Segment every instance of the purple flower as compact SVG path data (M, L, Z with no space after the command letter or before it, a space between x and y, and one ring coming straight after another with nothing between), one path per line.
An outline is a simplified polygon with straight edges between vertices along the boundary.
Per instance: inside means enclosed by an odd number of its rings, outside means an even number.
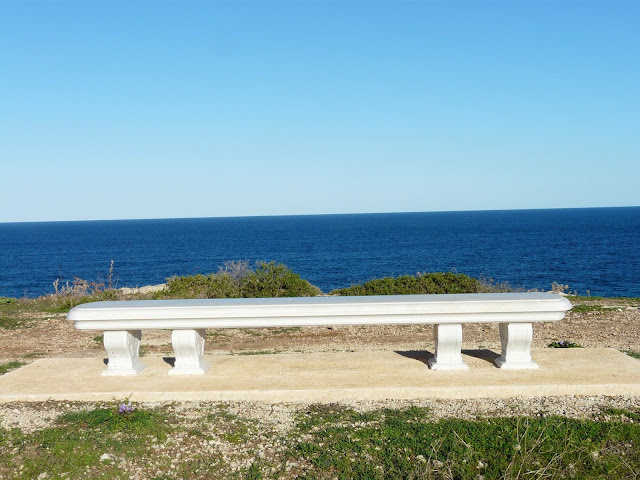
M133 407L130 401L128 404L124 403L120 404L119 406L118 413L121 414L125 414L132 413L135 409L135 407Z

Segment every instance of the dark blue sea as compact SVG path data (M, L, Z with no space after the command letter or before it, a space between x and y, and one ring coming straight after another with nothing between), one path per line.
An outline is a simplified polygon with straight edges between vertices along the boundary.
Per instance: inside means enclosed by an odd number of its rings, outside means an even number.
M214 272L228 260L274 260L285 264L325 292L379 277L439 271L452 271L509 283L514 287L549 289L552 282L566 284L578 293L605 296L640 296L640 207L611 208L332 215L28 223L0 223L0 296L33 297L54 292L52 284L58 277L64 283L76 276L91 281L106 280L110 262L114 259L114 275L120 287L163 283L170 276Z

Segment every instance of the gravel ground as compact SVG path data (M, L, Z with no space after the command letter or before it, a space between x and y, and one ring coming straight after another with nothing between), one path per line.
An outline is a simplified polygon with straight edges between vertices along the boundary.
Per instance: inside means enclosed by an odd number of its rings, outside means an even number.
M297 462L286 459L286 451L295 440L296 418L306 413L310 406L284 403L272 404L249 402L218 403L212 402L157 402L140 404L137 408L150 408L159 407L174 418L179 427L160 443L153 445L154 455L137 461L125 457L119 458L105 452L101 457L103 462L112 462L131 479L147 479L154 475L164 479L167 471L176 473L179 478L181 465L188 465L205 455L213 462L222 459L219 474L225 477L238 476L258 460L272 465L285 461L285 478L296 478L302 466ZM610 409L640 411L640 397L572 396L568 397L514 398L508 399L401 401L396 400L347 403L340 406L358 411L368 411L380 409L402 409L413 406L427 407L432 421L448 418L477 419L494 417L541 416L559 415L571 418L605 421L613 418ZM20 402L0 405L0 425L4 428L19 428L27 434L51 426L58 414L92 408L107 404L56 402ZM233 434L239 430L245 432L241 441L233 440ZM616 415L617 420L634 422L625 416ZM38 478L49 478L46 470ZM201 434L194 435L194 429Z
M404 409L413 406L429 408L432 420L448 418L472 419L494 417L535 416L559 415L577 419L606 420L612 418L604 411L611 408L627 410L640 410L640 397L630 396L602 396L591 396L518 397L507 399L429 400L393 400L348 402L340 405L361 412L385 408L396 409ZM296 414L306 410L310 406L297 403L282 403L270 404L262 402L151 402L138 404L140 408L153 408L160 407L177 415L185 425L196 424L203 414L221 406L228 412L243 419L257 422L264 428L275 431L280 434L286 434L294 427ZM31 432L52 426L55 419L59 414L95 408L97 404L112 407L116 404L110 404L87 402L66 402L49 401L45 402L19 402L0 404L0 427L5 428L19 428L25 432Z
M342 351L375 349L406 350L434 349L433 327L429 325L407 325L401 326L383 325L379 326L359 326L317 327L281 329L238 329L208 330L206 354L225 354L249 351ZM574 305L587 305L599 309L594 311L578 312L570 311L562 322L534 324L533 348L543 348L553 341L569 340L582 346L595 348L602 347L640 351L640 304L631 300L601 299L594 300L580 299L573 301ZM65 314L56 314L33 322L28 329L0 330L0 363L17 360L26 361L40 357L71 357L104 356L100 341L101 331L79 331L65 318ZM468 324L463 326L463 349L500 349L500 344L497 324ZM163 355L172 353L170 331L144 331L142 343L143 353L149 355Z
M334 351L380 349L402 349L409 350L433 348L433 328L429 326L312 327L303 329L273 329L208 331L207 353L223 355L245 351L275 350L280 351ZM585 347L603 347L640 351L640 310L635 300L597 299L573 300L574 305L588 305L598 310L582 312L569 312L562 322L534 325L534 348L545 348L551 341L569 340ZM640 408L640 398L600 397L563 397L474 400L408 402L395 400L380 402L362 402L347 405L355 409L400 408L412 405L429 406L435 419L453 416L472 419L478 416L556 414L579 418L600 419L604 406L625 409ZM96 336L101 332L79 331L61 314L36 321L29 329L0 330L0 363L17 360L27 363L40 356L62 357L105 356ZM40 402L36 403L15 403L0 405L0 425L6 428L18 427L26 431L44 428L60 413L89 407L96 404L60 402ZM244 417L267 423L279 431L291 428L297 410L304 407L286 404L268 405L247 402L226 404L226 407ZM463 349L486 348L500 350L497 325L464 325ZM143 336L143 348L148 355L171 354L170 331L155 331ZM180 411L182 418L197 418L203 409L211 409L213 404L187 402L170 407Z

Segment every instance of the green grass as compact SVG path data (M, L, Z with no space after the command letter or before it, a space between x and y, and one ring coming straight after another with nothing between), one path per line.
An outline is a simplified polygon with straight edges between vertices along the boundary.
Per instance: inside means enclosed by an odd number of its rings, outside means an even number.
M43 311L43 306L30 299L17 299L2 297L0 302L0 329L10 329L25 328L29 327L34 313L38 314Z
M58 314L62 314L67 312L76 305L98 301L112 299L112 294L107 292L102 292L98 294L77 297L73 296L56 296L52 295L34 298L8 299L12 301L0 302L0 329L8 329L29 328L34 326L38 320L49 318Z
M569 299L573 302L584 301L592 301L613 300L618 301L627 305L636 305L640 304L640 297L613 297L591 296L571 295Z
M26 365L26 363L18 361L11 361L13 362L3 363L5 364L0 364L0 375L4 375L4 374L17 369L25 365Z
M273 350L261 350L259 351L246 351L235 353L235 355L243 356L264 355L270 355L283 353L281 351Z
M62 414L56 421L54 426L26 434L17 429L1 431L0 452L10 449L15 451L14 455L4 457L6 463L0 469L0 477L4 478L2 469L19 471L10 478L24 479L36 478L43 472L47 472L50 478L59 478L65 473L74 478L117 478L118 464L100 459L105 454L128 461L136 461L142 456L151 455L153 451L153 443L164 440L169 429L166 416L160 410L144 410L138 409L131 413L124 415L119 414L115 408L97 408L92 410Z
M277 328L268 330L270 334L277 335L287 334L301 331L302 327L285 327L281 328Z
M262 337L266 334L265 333L256 329L246 328L242 328L244 329L240 329L244 334L255 337Z
M0 329L6 329L11 330L21 328L26 328L30 327L31 319L26 319L17 318L6 316L0 316Z
M597 305L592 305L578 304L580 305L575 305L571 310L572 312L581 313L588 312L592 312L596 311L600 312L608 310L607 308Z
M603 413L624 418L631 420L635 422L640 422L640 412L632 412L632 411L615 408L606 408Z
M640 453L637 442L640 437L640 427L637 423L580 421L561 417L511 418L496 418L473 421L454 419L431 422L425 409L415 407L404 410L386 410L364 414L345 409L322 407L307 413L306 417L299 420L297 436L302 439L287 452L289 458L307 466L297 477L303 479L328 478L361 479L427 479L452 478L456 479L567 478L603 478L612 479L633 478L634 473L640 471ZM631 419L638 412L627 412Z
M37 352L31 352L21 356L23 357L21 358L29 359L34 358L38 358L46 355L46 352L39 352L35 351Z
M314 405L298 412L292 429L278 432L240 413L232 413L224 403L202 409L196 416L176 412L170 405L160 408L137 408L130 414L119 414L116 407L100 406L87 410L60 415L50 427L27 433L17 429L0 429L0 478L27 480L48 472L48 478L91 479L129 478L127 470L136 472L136 478L165 479L199 478L268 479L274 478L327 479L450 479L469 480L557 478L600 479L614 480L634 477L640 470L640 411L614 408L603 409L608 421L577 420L554 416L434 420L429 409L417 407L359 412L341 405ZM216 448L204 448L221 442L229 446L224 454ZM263 457L255 454L266 444L278 447L265 449ZM245 466L229 467L243 460ZM188 460L181 452L190 452Z
M622 352L624 353L631 357L636 359L640 359L640 351L628 350Z
M228 333L222 330L217 329L219 330L208 329L206 332L206 338L209 339L220 339L226 337L228 337Z

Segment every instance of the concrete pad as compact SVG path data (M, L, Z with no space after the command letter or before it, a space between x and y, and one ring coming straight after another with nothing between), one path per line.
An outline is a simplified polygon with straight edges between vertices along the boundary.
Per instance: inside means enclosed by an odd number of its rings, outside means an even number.
M202 376L168 376L169 360L157 357L143 357L148 369L135 377L104 377L99 374L106 367L99 359L81 358L40 359L29 365L0 377L0 402L57 400L78 401L112 400L128 398L138 401L177 401L200 400L204 401L329 402L366 400L443 398L454 399L497 397L580 395L640 395L640 362L614 349L545 349L532 352L535 360L541 367L536 370L500 370L491 363L499 354L487 350L463 351L464 360L470 367L468 371L431 371L425 363L433 355L428 352L362 351L357 352L206 356L212 370Z

